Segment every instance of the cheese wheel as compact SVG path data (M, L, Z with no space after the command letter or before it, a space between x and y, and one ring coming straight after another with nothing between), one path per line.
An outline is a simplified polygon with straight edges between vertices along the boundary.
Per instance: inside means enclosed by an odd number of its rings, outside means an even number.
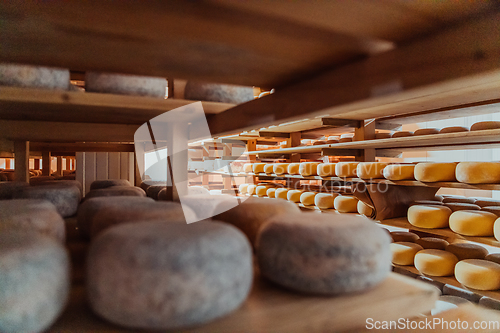
M58 213L63 217L68 217L76 214L81 198L81 193L77 186L55 185L47 185L45 186L31 186L19 188L13 196L16 199L37 199L46 200L52 203L56 208Z
M414 180L414 173L415 165L411 164L412 165L404 164L391 164L386 166L383 170L383 175L386 179L391 180Z
M251 196L256 194L255 193L255 192L257 185L253 184L249 184L251 185L248 185L247 190L247 195Z
M299 170L300 166L300 163L290 163L288 166L287 173L291 175L296 175L300 174Z
M500 162L460 162L456 168L456 178L459 182L471 184L481 184L496 183L500 183Z
M446 207L450 208L453 212L463 210L479 210L482 208L479 206L474 204L466 203L449 202L444 204Z
M287 193L287 200L291 202L298 203L300 202L300 198L303 192L302 190L289 190Z
M454 243L446 246L446 251L454 254L459 260L472 259L484 259L488 255L488 251L483 247L475 244L469 243Z
M280 175L285 174L289 171L288 170L289 163L275 163L273 166L273 171L276 175Z
M326 144L332 144L339 143L339 137L331 136L327 138L329 139L327 141L326 139Z
M357 165L357 169L356 171L357 177L358 177L362 179L369 179L384 178L383 173L384 168L388 165L388 163L376 162L362 162Z
M275 198L275 194L276 188L272 187L270 188L268 188L266 192L266 195L270 198Z
M337 163L321 163L317 165L317 174L322 177L332 177L336 176L335 170L336 164Z
M422 162L424 163L419 163L415 166L414 173L415 179L422 182L436 182L455 181L455 175L456 163L442 163Z
M1 181L0 184L0 200L5 200L12 199L15 193L17 193L17 189L21 187L27 187L30 185L29 184L25 182L11 181Z
M473 124L470 128L470 131L484 130L495 129L499 129L500 127L500 121L481 121L483 122L478 122Z
M415 241L415 243L419 244L424 249L434 249L445 250L446 248L449 244L446 240L440 238L430 237L424 237Z
M483 259L490 261L500 264L500 253L493 253L486 255L487 256Z
M396 131L390 136L393 138L404 137L413 136L413 132L409 131Z
M108 93L126 95L132 95L165 98L166 94L167 82L166 78L131 75L127 74L104 73L88 71L85 74L85 90L88 92L93 92Z
M239 193L241 194L245 194L247 193L247 189L249 185L250 184L245 183L244 184L240 184L239 187Z
M336 193L318 193L315 197L315 205L320 209L333 209L334 207L334 199L340 194Z
M9 86L33 88L40 88L54 90L68 90L70 83L70 73L68 69L57 68L53 67L44 67L29 65L9 63L0 63L0 86Z
M287 200L287 194L290 189L286 188L277 188L275 192L275 198Z
M336 164L335 168L335 172L338 177L348 178L352 177L356 177L357 175L356 173L359 162L340 162Z
M305 192L301 194L300 198L300 202L305 206L311 206L315 204L315 196L318 194L314 192Z
M265 164L264 169L263 169L266 174L272 174L274 169L274 164L272 163L268 163L270 164Z
M322 145L327 144L327 142L322 140L318 140L314 142L313 145Z
M440 201L428 200L418 200L411 203L410 206L417 205L436 205L441 206L445 205Z
M339 143L350 142L352 142L354 137L354 134L350 133L346 134L343 134L340 136Z
M124 179L108 179L106 180L96 180L92 182L90 186L90 190L94 190L98 189L107 188L114 186L132 186L132 185L128 180Z
M459 259L453 254L449 252L443 250L433 249L425 249L418 252L415 256L414 260L414 264L418 271L424 274L432 276L450 276L454 274L454 269Z
M439 134L439 130L435 128L423 128L421 129L417 129L414 133L415 136L424 135L428 135Z
M441 134L449 133L462 132L468 132L469 130L469 128L461 126L450 126L452 127L447 127L443 128L438 132Z
M87 259L87 278L86 288L88 302L93 311L106 320L124 327L136 330L177 330L203 324L233 311L243 303L250 291L253 277L252 258L252 250L244 235L237 229L225 223L212 221L190 224L172 224L161 221L150 221L145 223L120 225L105 232L91 243Z
M352 196L348 196L340 195L334 199L334 207L338 212L343 213L357 213L357 207L358 199Z
M391 237L394 243L395 242L411 242L413 243L420 238L419 236L411 232L401 231L392 231L394 232L390 232Z
M500 264L491 261L478 259L467 259L459 262L455 268L455 277L460 283L469 288L480 290L495 290L500 289Z
M493 236L493 228L495 221L498 218L495 214L487 212L475 210L463 210L452 213L449 219L449 223L450 229L459 234L467 236Z
M253 169L252 168L253 173L262 173L264 172L264 168L266 164L267 163L255 163L252 165Z
M267 196L267 191L270 187L271 186L261 185L259 186L257 186L255 192L258 197L262 197Z
M487 198L476 198L475 202L473 203L481 207L492 206L500 206L500 200L491 199Z
M415 256L419 251L423 250L422 246L415 243L409 242L394 242L390 244L390 248L392 253L392 263L399 265L413 265Z
M333 140L337 140L338 141L339 140L339 136L328 136L327 139L328 141Z
M133 186L113 186L107 188L92 190L86 194L84 200L87 200L91 198L101 197L105 197L122 196L122 197L129 196L146 197L146 192L142 188ZM148 186L147 188L148 190L151 186ZM165 186L161 186L161 188ZM156 186L158 185L151 185Z
M500 240L500 218L499 218L495 220L494 227L494 235L497 240Z
M461 203L474 204L475 200L474 198L463 197L459 196L451 196L443 198L442 202L445 203Z
M435 228L444 228L449 226L449 218L452 212L449 208L444 206L418 205L413 205L408 210L408 219L409 223L417 227L430 229Z
M358 201L357 204L357 210L359 214L369 217L371 216L373 212L373 208L369 206L363 202L362 201Z
M500 216L500 206L491 206L487 207L482 207L481 210L484 211L492 213L498 216Z
M261 274L268 279L286 288L306 293L333 295L366 290L378 284L386 278L390 271L391 255L388 236L386 232L364 217L353 215L314 214L314 218L308 213L278 215L272 218L268 222L261 230L257 239L256 255Z
M376 132L374 138L377 139L382 139L391 138L392 134L393 133L385 132L378 132L377 134Z
M300 175L304 176L313 176L317 175L317 168L320 163L318 162L302 162L304 163L300 163L299 170Z
M159 186L157 185L148 187L146 192L146 196L151 198L155 200L158 200L158 195L160 191L167 188L166 186ZM204 189L204 190L208 192L208 190Z
M245 163L243 166L243 171L246 173L252 173L253 171L253 163Z
M197 81L187 81L184 90L184 99L199 101L206 101L226 103L239 104L250 101L254 99L254 88L250 86L231 85Z

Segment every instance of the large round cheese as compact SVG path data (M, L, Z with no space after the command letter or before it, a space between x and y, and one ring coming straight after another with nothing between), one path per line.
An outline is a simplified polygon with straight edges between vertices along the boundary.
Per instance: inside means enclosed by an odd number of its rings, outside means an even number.
M484 121L480 122L477 122L473 124L470 128L470 131L484 130L495 129L499 129L500 127L500 121Z
M94 190L98 189L107 188L113 186L132 186L132 185L128 180L124 179L109 179L107 180L96 180L92 182L90 186L90 190Z
M319 163L317 167L317 174L322 177L332 177L336 176L335 170L336 164L337 163Z
M334 207L334 199L340 194L336 193L318 193L315 197L315 206L319 208L320 209L333 209Z
M308 217L312 213L296 213L281 215L271 218L261 231L257 239L256 253L261 274L270 280L284 287L301 292L317 294L337 294L360 291L373 287L385 279L389 273L391 264L390 240L387 233L364 217L326 214L315 214L314 218Z
M469 243L454 243L446 246L446 251L453 253L459 260L470 259L484 259L488 255L488 251L483 247L475 244Z
M373 212L373 208L369 206L363 202L359 200L357 203L357 212L362 215L369 217L371 216Z
M288 170L289 163L275 163L273 166L273 171L276 175L280 175L285 174L289 171Z
M274 164L272 163L267 163L269 164L265 164L264 168L264 172L267 174L272 174L274 169Z
M273 187L267 189L266 194L269 198L275 198L275 192L277 188Z
M410 242L394 242L390 244L390 248L392 253L392 263L399 265L413 265L415 256L417 252L418 252L424 249L418 244Z
M242 233L232 226L218 222L207 222L188 224L171 224L160 221L151 221L138 224L126 224L108 230L93 241L89 250L87 262L87 298L93 311L110 322L132 329L151 330L161 330L180 329L202 324L229 313L239 307L249 294L253 278L252 257L251 247Z
M359 162L340 162L338 163L337 163L335 168L335 172L338 177L348 178L349 177L356 177L357 175L356 173Z
M315 201L315 196L318 194L314 192L305 192L301 194L300 198L300 202L305 206L310 206L314 205Z
M452 213L449 219L449 223L450 229L459 234L467 236L493 236L493 226L497 217L495 214L487 212L475 210L463 210Z
M251 184L247 186L247 192L246 194L250 196L255 195L255 192L257 185L253 184Z
M454 269L458 259L455 255L449 252L441 250L433 249L425 249L420 251L415 255L414 262L415 267L422 273L427 275L434 276L450 276L454 274Z
M478 259L467 259L459 262L455 267L455 277L460 283L469 288L481 290L495 290L500 289L500 265L491 261Z
M483 259L490 261L500 264L500 253L493 253L486 255L487 256Z
M414 131L414 135L416 136L425 135L439 134L439 130L435 128L422 128Z
M416 180L424 182L438 182L455 181L455 175L456 163L441 163L424 162L416 164L414 171L414 175Z
M445 250L446 248L449 244L446 240L440 238L432 237L423 237L415 241L415 243L419 244L424 249L434 249Z
M496 183L500 183L500 162L460 162L456 168L456 178L459 182L471 184L481 184Z
M383 175L386 179L391 180L414 180L414 173L415 165L411 164L391 164L386 166L383 170Z
M388 163L376 162L362 162L357 165L357 169L356 173L358 178L365 179L369 179L384 178L383 173L384 168L388 165Z
M253 171L253 163L245 163L243 166L243 171L246 173L252 173Z
M392 231L394 232L390 232L391 237L394 243L395 242L411 242L413 243L420 238L418 235L411 232L401 231Z
M288 200L287 199L287 194L290 189L286 188L277 188L275 191L275 198L280 199Z
M340 195L341 196L337 196L334 200L334 207L338 212L343 213L357 213L357 207L358 199L352 196L348 196Z
M144 96L161 98L165 98L166 94L167 82L165 78L156 77L140 76L124 74L106 73L87 71L85 75L85 87L86 91L91 92L110 93L115 94Z
M484 198L475 198L477 199L473 203L481 207L492 206L500 206L500 200L496 199Z
M257 185L255 192L258 197L262 197L267 196L267 190L272 186L266 185L259 185L258 187Z
M433 228L444 228L449 226L449 218L452 213L451 209L447 207L443 206L439 206L413 205L408 210L408 219L409 223L417 227L430 229Z
M158 196L160 191L167 188L167 186L155 185L148 187L148 188L146 192L146 196L155 199L153 200L158 200Z
M302 162L304 163L300 163L299 170L300 175L305 176L303 177L309 176L313 176L317 175L317 168L320 163L318 162Z
M252 165L253 169L252 168L253 173L262 173L264 172L264 168L266 164L267 163L255 163Z
M288 174L292 175L296 175L300 174L299 170L300 166L300 163L291 163L288 165L287 172Z
M250 184L245 183L244 184L240 184L238 190L239 188L239 193L241 194L245 194L247 193L247 189L249 185Z
M287 200L291 202L297 203L300 202L300 198L303 192L302 190L289 190L287 193Z
M449 133L462 132L468 132L469 130L469 128L461 126L449 126L451 127L446 127L441 129L439 132L441 134Z
M43 67L30 65L7 63L0 63L0 86L12 86L19 87L38 88L60 90L68 90L70 83L70 73L68 69L49 67Z
M387 132L377 132L379 133L375 133L374 138L377 139L382 139L391 138L392 134L393 133Z
M19 188L14 195L14 198L21 199L40 199L49 201L55 206L59 214L64 217L68 217L76 214L81 198L80 190L76 186L56 185L47 185L45 186L32 186Z
M25 182L11 181L1 181L0 184L0 200L5 200L12 199L14 195L20 187L27 187L30 185L29 184Z

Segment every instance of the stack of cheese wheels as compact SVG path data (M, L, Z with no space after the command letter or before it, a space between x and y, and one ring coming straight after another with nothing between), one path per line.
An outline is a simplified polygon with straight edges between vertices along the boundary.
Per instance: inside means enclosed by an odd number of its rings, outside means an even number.
M420 129L417 129L414 133L415 136L426 135L439 134L439 130L435 128L424 128Z
M280 199L288 200L287 199L287 194L290 189L286 188L277 188L275 191L275 198Z
M252 165L253 169L253 173L262 173L264 172L264 168L266 164L267 163L255 163Z
M384 168L388 165L388 163L376 162L362 162L357 165L357 169L356 171L357 177L358 177L362 179L369 179L384 178L383 173Z
M453 243L455 244L450 244L446 247L446 251L453 253L459 260L472 259L484 259L488 255L488 251L483 247L475 244L469 243Z
M87 71L85 75L85 89L89 92L96 92L117 94L130 95L146 96L150 97L165 98L167 83L166 78L130 75L110 73L103 73Z
M253 163L245 163L243 166L243 171L246 173L252 173L253 171Z
M318 194L314 192L303 192L300 196L300 203L304 205L305 206L313 206L315 203L315 196Z
M272 163L267 163L269 164L265 164L264 169L263 168L264 172L264 173L268 174L272 174L274 169L274 164Z
M453 254L449 252L443 250L433 249L425 249L420 251L415 255L414 262L415 267L422 273L427 275L434 276L453 276L455 267L459 259Z
M300 175L305 176L303 177L309 176L313 176L317 175L317 168L320 163L318 162L302 162L304 163L300 163L299 170Z
M445 206L429 205L412 205L408 210L408 219L409 223L417 227L430 229L435 228L444 228L449 226L449 218L452 213L451 209Z
M394 242L390 244L390 248L392 253L392 263L399 265L413 265L415 255L424 248L418 244L411 242Z
M416 243L423 247L423 249L433 249L446 250L446 247L450 244L445 240L440 238L432 237L422 237L424 238L420 238L414 242Z
M450 126L452 127L448 127L442 128L439 132L439 134L451 133L462 132L468 132L469 130L469 128L461 126Z
M383 175L386 179L391 180L413 180L415 179L414 174L415 165L411 164L391 164L386 166L383 170Z
M500 127L500 121L481 121L483 122L478 122L473 124L470 128L470 131L484 130L495 129L499 129Z
M480 290L495 290L500 289L500 264L491 261L478 259L466 259L457 263L455 267L455 277L460 283L469 288Z
M300 163L291 163L288 165L287 172L288 174L293 175L298 175L300 174L299 170L300 166Z
M246 194L250 196L255 195L255 192L257 185L253 184L251 184L247 186L247 192Z
M319 193L314 197L314 203L317 208L325 210L328 209L333 209L334 207L334 199L340 194L336 193Z
M411 242L413 243L420 238L418 235L411 232L403 231L393 231L389 233L393 241L394 242Z
M0 85L5 86L36 88L63 90L68 90L70 83L70 73L68 69L55 68L51 67L42 67L29 65L8 63L0 63Z
M247 193L247 189L249 185L248 183L243 183L245 184L240 184L238 189L240 194L245 194Z
M475 210L463 210L459 211L453 212L449 218L449 223L450 229L459 234L467 236L493 236L494 232L494 224L497 217L495 214L483 211Z
M317 165L317 175L321 176L322 177L331 177L336 176L335 170L336 164L337 163L321 163Z
M361 201L358 201L357 204L357 210L359 214L369 217L373 214L373 208L369 206L365 203Z
M335 172L338 177L346 178L355 177L358 175L356 173L359 162L340 162L336 164L335 168Z
M456 178L459 182L471 184L500 183L500 162L460 162L456 168Z
M303 192L304 191L300 190L292 189L294 190L289 190L287 193L287 200L291 202L297 203L300 202L300 198Z
M416 165L414 171L414 176L416 180L423 182L439 182L456 181L455 172L457 163L439 163L427 162L423 162Z
M275 163L273 166L273 170L274 174L279 175L285 174L288 173L288 167L290 163Z
M357 207L358 199L353 196L339 195L341 196L337 196L334 200L334 207L338 212L343 213L357 213Z

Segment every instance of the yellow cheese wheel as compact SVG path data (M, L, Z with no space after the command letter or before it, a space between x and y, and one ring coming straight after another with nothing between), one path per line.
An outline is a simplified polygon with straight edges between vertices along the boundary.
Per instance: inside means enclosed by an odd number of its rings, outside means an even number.
M251 195L250 196L255 194L255 192L257 185L251 184L249 186L248 184L247 191L247 195Z
M287 194L290 189L286 188L277 188L275 191L275 198L287 200Z
M438 134L439 132L439 130L435 128L424 128L420 129L417 129L414 133L415 136L423 135L427 135Z
M314 192L305 192L301 194L300 199L300 203L301 203L305 206L310 206L314 205L315 201L315 196L318 194Z
M455 277L460 283L469 288L480 290L495 290L500 289L500 264L491 261L478 259L467 259L459 262L455 267Z
M493 129L499 129L500 127L500 121L481 121L483 122L478 122L473 124L470 128L470 131L484 130Z
M334 199L334 207L338 212L343 213L357 213L357 205L358 199L352 196L348 196L340 195Z
M300 202L300 198L303 192L304 191L298 190L289 190L287 193L287 200L292 202L296 203Z
M267 164L265 163L254 163L253 166L253 172L256 173L263 173L264 171L264 166Z
M450 276L454 274L454 269L459 259L453 254L449 252L443 250L433 249L425 249L418 252L415 256L414 260L414 264L418 271L424 274L432 276Z
M239 186L239 193L241 194L245 194L247 193L247 189L249 185L250 184L245 183L240 185Z
M273 171L276 175L280 175L285 174L289 171L288 170L289 163L275 163L273 166Z
M334 207L334 199L340 194L334 193L318 193L315 197L315 204L318 208L323 209L333 209Z
M413 243L420 238L419 236L411 232L401 231L394 231L389 233L394 243L395 242L411 242Z
M414 175L415 179L419 181L426 182L455 181L455 175L456 163L440 163L425 162L416 164L414 171Z
M270 198L275 198L275 194L276 188L272 187L270 188L268 188L266 192L266 195Z
M291 175L296 175L300 174L299 170L300 166L300 163L290 163L288 166L287 173Z
M383 170L383 175L386 179L391 180L414 180L414 171L415 165L411 164L391 164L386 166Z
M488 255L488 251L483 247L475 244L469 243L455 243L447 246L446 251L453 253L459 260L472 259L484 259Z
M461 211L457 211L452 213L449 219L449 223L450 229L459 234L467 236L494 236L493 228L495 221L498 218L495 214L487 212L475 210L463 210Z
M378 132L380 133L375 133L375 134L374 138L377 139L382 139L391 138L392 134L388 132Z
M265 164L264 168L264 172L267 174L272 174L274 170L274 164L272 163L268 163L270 164Z
M481 184L496 183L500 183L500 162L460 162L456 168L456 178L459 182L471 184Z
M482 207L481 210L484 211L490 212L498 216L500 216L500 206L489 206L485 207Z
M421 246L425 249L434 249L445 250L446 248L449 244L446 240L440 238L432 237L424 237L415 241L415 243L419 244Z
M412 205L408 210L408 219L409 223L417 227L432 229L433 228L443 228L448 227L449 223L449 218L452 212L449 208L445 206L417 205Z
M321 163L317 162L304 162L299 164L299 171L300 175L304 176L304 177L308 176L312 176L317 175L317 166Z
M352 177L356 177L357 175L356 173L359 162L341 162L337 163L335 168L335 172L338 177L345 177L343 178Z
M422 246L415 243L409 242L394 242L390 244L390 249L392 253L392 263L399 265L413 265L415 256L419 251L423 250Z
M388 163L378 162L362 162L357 165L357 169L356 171L357 177L361 178L362 179L369 179L384 178L383 173L384 168L388 165Z
M362 201L358 201L357 204L357 210L359 214L369 217L371 216L373 212L373 208L372 208L363 202Z
M500 241L500 218L496 219L496 220L494 224L494 235L497 240Z
M469 128L460 126L450 126L452 127L447 127L443 128L438 132L441 134L449 133L462 132L468 132L469 130Z
M409 131L397 131L393 133L391 137L393 138L404 137L413 136L413 132Z
M255 193L258 197L262 197L267 196L267 191L271 186L264 185L260 185L256 187Z
M253 163L245 163L243 167L243 171L246 173L252 173L253 171Z
M335 169L336 163L319 163L317 167L317 174L322 177L332 177L336 176L335 171Z

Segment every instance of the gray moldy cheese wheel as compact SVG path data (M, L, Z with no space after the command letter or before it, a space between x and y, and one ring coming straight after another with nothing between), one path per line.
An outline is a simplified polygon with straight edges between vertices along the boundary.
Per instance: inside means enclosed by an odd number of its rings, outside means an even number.
M475 202L473 203L481 207L492 206L500 206L500 200L496 199L482 198L476 198Z
M460 162L456 168L456 179L460 182L470 184L489 184L500 183L500 162Z
M30 185L29 184L25 182L11 181L3 181L1 182L0 183L0 200L8 200L13 198L15 193L17 192L19 188L27 187Z
M253 87L245 86L230 85L191 81L187 81L184 92L184 98L190 100L196 100L239 104L250 101L254 99Z
M461 126L450 126L452 127L448 127L442 128L439 132L439 134L451 133L460 132L468 132L469 130L469 128Z
M439 130L435 128L423 128L421 129L416 129L418 130L414 131L414 135L417 136L422 135L426 135L439 134Z
M389 232L391 237L394 242L416 242L420 237L416 234L410 232L398 231Z
M143 197L137 197L131 196L129 197L105 197L91 198L85 201L79 206L77 216L77 222L78 228L83 235L90 236L92 224L95 216L101 212L110 209L114 211L123 209L126 210L135 210L136 207L154 203L154 199Z
M0 232L0 332L43 332L53 323L62 311L66 303L69 290L69 260L65 249L60 243L52 239L33 232L19 231L11 231L7 232Z
M47 181L52 181L57 179L53 176L33 176L35 177L30 177L29 181L30 185L35 185L39 183Z
M114 186L132 186L132 185L128 180L124 179L110 179L106 180L96 180L92 182L90 186L90 190L94 190L108 188Z
M261 230L257 238L256 253L261 274L268 279L284 287L301 292L326 295L359 292L376 285L386 278L390 271L392 255L390 249L390 239L387 233L364 217L354 216L318 214L314 219L305 217L306 213L278 215L270 219Z
M470 128L470 131L484 130L495 129L499 129L500 127L500 121L481 121L483 122L478 122L473 124Z
M154 221L137 224L128 224L110 229L94 240L89 251L87 263L87 294L90 305L94 312L109 321L128 328L139 329L179 329L202 324L232 312L244 302L250 291L253 278L252 250L244 235L234 227L220 222L206 222L190 224L170 224Z
M220 214L215 216L215 219L232 224L241 230L248 238L253 246L255 242L258 232L267 221L267 220L277 215L289 213L299 214L300 210L297 205L287 201L281 200L273 200L262 198L249 198L239 205L226 211L226 207L231 203L223 202L215 209L218 211L224 211Z
M488 251L483 247L475 244L469 243L455 243L447 246L446 251L453 253L459 260L472 259L484 259L488 255Z
M0 86L9 86L33 88L41 88L55 90L68 90L70 82L70 74L68 69L55 68L51 67L43 67L28 65L5 63L0 63Z
M500 264L500 253L494 253L486 255L484 259L490 261Z
M146 196L155 199L153 200L158 200L158 196L160 191L167 188L165 187L167 186L158 185L154 185L149 187L148 187L146 192Z
M55 180L47 180L36 182L30 185L36 186L53 185L69 186L73 186L77 187L81 192L82 190L82 185L79 181L75 180L66 180L59 179Z
M424 237L415 241L415 243L419 244L424 249L434 249L445 250L446 248L449 244L446 240L438 238L432 237Z
M128 95L148 96L149 97L165 98L167 83L166 78L130 75L111 73L104 73L87 71L85 75L85 90L88 92L95 92Z
M436 205L440 206L444 205L441 201L429 200L418 200L411 203L410 206L417 205Z
M450 208L453 212L461 210L479 210L482 208L479 206L474 204L466 203L453 202L449 202L444 204L446 207Z
M15 194L15 198L22 199L40 199L50 201L56 208L58 213L63 217L68 217L76 214L81 198L80 190L74 186L46 185L48 186L32 186L20 188Z
M85 195L85 201L91 198L100 197L123 196L132 196L145 197L146 193L140 187L130 186L114 186L102 189L92 190Z

